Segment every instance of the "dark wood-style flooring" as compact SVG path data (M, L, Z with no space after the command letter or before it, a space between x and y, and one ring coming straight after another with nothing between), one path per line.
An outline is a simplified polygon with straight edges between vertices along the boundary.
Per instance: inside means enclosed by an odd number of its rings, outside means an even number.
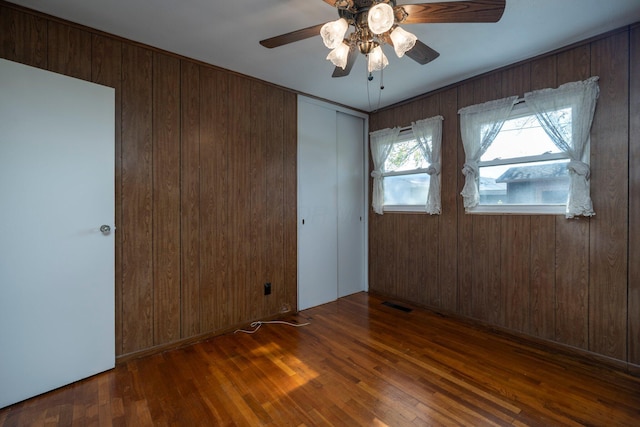
M563 425L640 426L640 378L570 357L557 354L432 313L417 309L407 313L381 304L382 299L362 293L291 316L286 320L310 325L297 328L280 324L265 324L253 335L229 334L187 347L127 362L108 372L0 410L0 426L86 426L90 425L163 426L311 426L322 425L351 426L451 426L517 425L548 426Z

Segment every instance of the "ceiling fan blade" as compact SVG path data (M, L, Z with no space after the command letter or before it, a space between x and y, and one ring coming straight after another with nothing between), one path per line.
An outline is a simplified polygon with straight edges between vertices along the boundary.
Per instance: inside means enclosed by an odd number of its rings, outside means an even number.
M462 1L442 2L415 4L405 4L401 6L408 15L401 23L405 24L426 23L467 23L498 22L501 18L504 12L506 0L471 0L469 1Z
M426 64L432 61L437 58L440 54L436 51L425 44L419 40L416 40L414 46L409 50L405 52L405 55L422 65ZM386 43L393 47L393 41L390 36L385 34L383 36Z
M359 51L353 44L350 48L349 54L347 59L347 63L344 70L339 67L335 67L333 72L332 77L343 77L348 75L353 67L358 56Z
M260 41L259 43L263 46L269 48L273 48L277 47L298 41L319 35L321 29L324 24L319 24L317 25L298 30Z
M432 61L437 58L440 54L436 51L420 41L421 40L417 40L413 48L406 52L405 55L409 57L420 64L424 65Z

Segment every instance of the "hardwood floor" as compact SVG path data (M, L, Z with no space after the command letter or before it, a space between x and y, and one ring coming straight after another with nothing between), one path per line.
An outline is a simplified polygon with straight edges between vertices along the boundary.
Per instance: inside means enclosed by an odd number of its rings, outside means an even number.
M229 334L187 347L128 362L111 371L0 410L0 426L65 426L80 425L175 426L224 425L251 426L307 426L324 425L353 426L526 425L541 426L568 425L637 426L640 422L640 378L525 345L436 314L417 309L408 313L383 305L380 298L361 293L290 316L289 321L310 325L296 328L280 324L264 324L256 334Z

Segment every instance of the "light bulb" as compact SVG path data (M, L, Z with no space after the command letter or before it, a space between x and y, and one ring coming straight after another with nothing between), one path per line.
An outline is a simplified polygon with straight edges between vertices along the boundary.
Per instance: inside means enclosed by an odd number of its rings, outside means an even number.
M374 34L378 35L386 32L394 25L394 14L393 9L388 3L378 3L369 10L368 15L368 27Z
M384 54L380 46L376 46L368 55L368 71L371 72L381 70L388 65L388 59Z
M340 67L344 70L346 66L350 50L349 46L344 43L342 43L330 52L326 59L331 61L336 67Z
M403 57L406 52L413 48L418 38L413 34L404 30L400 27L396 27L391 33L390 35L394 48L396 54L399 58Z
M343 41L345 35L348 28L348 22L343 18L337 19L339 20L329 22L323 25L320 32L321 36L326 47L330 49L334 49L338 47Z

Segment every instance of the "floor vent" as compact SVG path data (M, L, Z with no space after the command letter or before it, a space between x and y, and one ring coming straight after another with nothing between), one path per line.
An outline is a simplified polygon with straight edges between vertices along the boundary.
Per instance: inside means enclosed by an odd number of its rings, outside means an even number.
M382 303L382 305L406 312L408 313L412 311L412 309L392 302L386 301Z

